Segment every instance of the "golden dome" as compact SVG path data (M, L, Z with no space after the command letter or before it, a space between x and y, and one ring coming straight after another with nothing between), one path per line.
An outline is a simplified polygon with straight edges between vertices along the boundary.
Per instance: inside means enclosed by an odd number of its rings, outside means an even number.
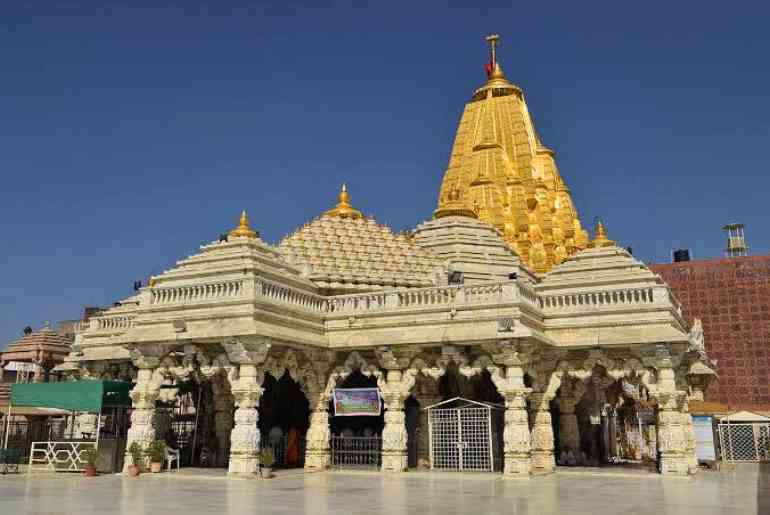
M589 247L593 248L597 248L614 246L616 242L607 238L607 234L606 229L604 225L601 221L598 221L595 230L595 238L590 242Z
M333 208L325 212L323 216L338 217L342 218L359 219L364 218L362 212L352 207L350 203L350 195L348 194L346 184L343 182L338 198L338 204Z
M241 214L238 227L237 227L229 232L229 237L234 237L257 238L258 234L250 227L248 216L245 210Z

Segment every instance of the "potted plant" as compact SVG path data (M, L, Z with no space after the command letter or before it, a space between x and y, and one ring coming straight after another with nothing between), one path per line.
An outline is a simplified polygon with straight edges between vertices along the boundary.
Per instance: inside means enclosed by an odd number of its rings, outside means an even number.
M158 473L161 471L162 465L165 459L166 445L165 441L161 440L155 440L148 445L146 452L149 458L150 464L150 471L153 473Z
M262 478L268 478L272 477L272 468L275 462L275 458L274 456L273 449L269 447L265 447L260 452L260 469Z
M84 473L86 477L92 477L97 476L96 463L98 456L98 451L92 447L91 449L87 449L81 452L80 457L84 460L86 464L84 468Z
M138 442L133 442L129 447L128 451L131 456L132 464L128 466L128 471L130 476L135 477L139 475L140 471L140 466L142 462L144 454L142 448Z

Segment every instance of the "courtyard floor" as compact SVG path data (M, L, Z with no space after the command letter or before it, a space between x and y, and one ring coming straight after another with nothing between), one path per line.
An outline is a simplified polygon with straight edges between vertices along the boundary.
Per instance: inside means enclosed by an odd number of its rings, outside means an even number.
M190 472L152 475L144 474L135 479L116 475L87 478L64 474L29 478L23 475L0 476L0 514L102 514L161 515L170 513L187 515L208 514L334 514L417 513L421 515L476 514L586 514L597 515L621 513L625 515L646 514L706 515L711 514L770 514L770 466L745 465L733 471L703 472L696 478L663 478L654 474L605 473L588 470L567 470L527 480L504 479L496 475L413 472L395 475L391 474L334 472L307 474L299 472L282 474L271 480L228 480L224 475Z

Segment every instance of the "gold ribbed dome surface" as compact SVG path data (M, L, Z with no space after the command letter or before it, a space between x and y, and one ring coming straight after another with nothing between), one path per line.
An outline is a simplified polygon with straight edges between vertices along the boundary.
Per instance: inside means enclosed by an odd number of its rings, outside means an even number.
M279 244L279 250L289 262L299 267L310 265L309 278L321 288L338 293L373 290L396 287L427 287L435 284L436 273L444 269L443 261L428 251L418 246L406 235L393 233L389 227L377 223L374 219L354 216L340 216L335 210L330 210L283 239Z
M489 223L502 231L504 239L529 267L542 274L588 245L588 235L582 226L570 194L557 168L553 151L544 146L537 134L521 89L507 81L494 51L498 38L492 35L489 39L493 49L488 69L488 81L476 91L462 114L447 169L444 176L434 217L461 215L470 211L479 219Z

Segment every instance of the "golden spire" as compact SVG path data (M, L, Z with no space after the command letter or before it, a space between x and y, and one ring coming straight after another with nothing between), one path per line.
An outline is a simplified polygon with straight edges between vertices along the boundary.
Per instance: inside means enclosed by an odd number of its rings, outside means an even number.
M243 210L239 220L239 226L229 232L229 237L236 237L257 238L257 233L251 229L249 221L248 216L245 210Z
M598 220L595 229L595 237L589 245L592 248L597 248L613 246L617 243L616 242L607 238L607 232L605 227L601 220Z
M486 81L473 95L463 111L442 183L434 218L457 215L473 216L501 230L507 243L517 252L523 262L539 272L545 272L579 250L585 249L591 238L581 224L567 185L560 175L554 152L544 146L538 135L521 89L507 80L498 59L500 36L493 34L485 38L489 47L486 62Z
M343 183L338 198L338 204L333 208L325 212L324 216L338 217L342 218L359 219L364 218L362 212L352 207L350 203L350 197L345 183Z

